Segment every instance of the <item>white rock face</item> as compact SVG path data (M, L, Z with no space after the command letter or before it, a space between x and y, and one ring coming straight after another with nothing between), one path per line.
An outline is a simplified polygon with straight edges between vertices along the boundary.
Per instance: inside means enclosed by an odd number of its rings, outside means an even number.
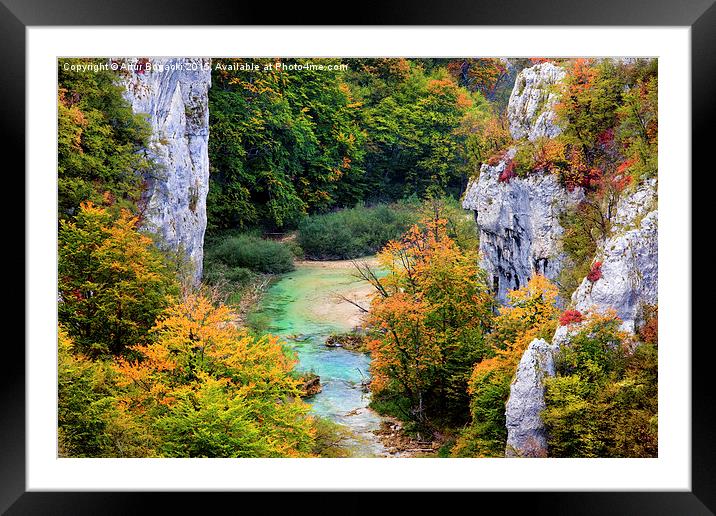
M149 177L145 177L146 188L143 200L146 204L144 225L162 237L163 245L186 256L191 267L191 278L196 283L201 278L203 262L203 242L206 225L206 199L209 183L208 139L209 135L208 92L211 80L209 59L195 58L139 60L135 58L118 61L141 69L120 72L126 92L124 96L131 104L134 112L147 114L152 130L149 154L160 167Z
M650 180L642 185L632 194L622 199L618 204L610 235L598 250L596 261L601 261L602 277L593 283L585 278L572 296L572 303L575 309L584 312L591 310L600 311L610 308L614 308L623 322L622 329L633 333L639 321L642 304L656 304L658 300L658 221L656 180Z
M508 115L510 131L513 138L517 140L525 138L532 141L542 137L552 138L560 134L561 130L555 122L553 107L557 99L557 94L554 90L553 86L561 81L566 74L565 70L550 63L543 63L532 67L523 69L518 75L508 105Z
M582 189L569 192L559 184L557 177L547 173L534 173L525 178L513 178L506 182L500 182L499 177L516 151L513 147L496 166L483 165L478 179L470 182L463 200L463 207L474 211L480 234L481 265L486 271L499 302L506 303L506 292L524 286L536 272L552 280L559 275L563 258L558 241L563 231L558 217L567 207L583 199ZM553 105L556 100L555 94L547 90L564 77L566 71L549 63L544 63L523 70L518 74L508 107L509 124L513 137L535 139L541 137L554 137L561 131L554 123Z
M554 357L557 350L543 339L535 339L528 346L520 361L516 375L510 387L510 396L506 405L506 425L508 434L505 457L547 457L547 437L540 413L545 409L544 388L544 379L555 375Z
M507 182L500 182L499 177L506 167L506 160L514 155L511 150L497 166L482 165L479 180L470 183L463 202L463 208L475 211L476 222L479 228L481 264L486 272L499 301L504 304L508 291L524 286L536 272L554 280L560 272L563 256L559 243L563 229L559 222L559 216L567 207L580 201L584 195L581 189L569 192L559 184L557 177L548 173L536 173L524 178L514 178Z

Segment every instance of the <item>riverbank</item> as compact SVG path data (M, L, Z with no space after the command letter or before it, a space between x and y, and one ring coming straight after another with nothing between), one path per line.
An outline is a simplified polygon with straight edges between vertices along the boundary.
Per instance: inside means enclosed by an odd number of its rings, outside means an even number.
M355 457L384 457L389 455L378 435L373 432L379 429L383 418L370 408L370 392L363 387L369 378L370 358L368 354L339 347L326 346L326 341L333 335L347 333L363 325L374 288L358 274L350 260L324 262L300 260L296 262L296 270L276 277L249 318L254 330L273 334L283 338L298 360L296 371L300 373L313 373L320 377L321 391L306 399L315 414L349 429L353 434L345 443ZM372 257L360 261L373 266L378 263Z

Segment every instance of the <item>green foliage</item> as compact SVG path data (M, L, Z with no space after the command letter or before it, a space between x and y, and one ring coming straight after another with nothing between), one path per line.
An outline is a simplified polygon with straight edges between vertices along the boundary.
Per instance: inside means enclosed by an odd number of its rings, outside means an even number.
M352 434L348 428L323 418L315 418L313 424L315 431L314 443L312 449L312 454L319 457L328 458L346 458L352 456L351 451L346 445L347 441L353 437Z
M218 285L224 282L240 285L244 285L251 281L253 274L251 270L243 267L230 267L220 261L208 261L205 263L202 280L209 285Z
M58 306L58 318L82 352L95 356L110 353L121 354L127 346L146 341L156 317L170 302L170 297L178 292L178 286L168 262L149 237L137 230L138 220L124 211L117 219L105 209L84 202L73 220L61 221L58 238L58 292L60 299Z
M564 82L556 110L564 132L557 138L565 145L570 163L569 169L561 169L562 178L570 189L578 185L593 190L615 181L623 186L630 183L636 185L644 179L655 176L657 169L658 108L657 103L657 70L656 60L639 60L633 64L618 64L609 59L595 62L585 59L577 59L572 63Z
M107 363L100 361L91 361L77 351L64 328L60 327L58 333L58 442L60 456L83 457L145 457L153 455L152 440L147 431L132 418L128 416L116 402L116 387L111 366Z
M324 210L337 204L353 204L362 197L356 180L362 173L363 133L356 123L358 105L353 101L349 90L342 80L340 71L302 70L272 70L250 71L238 69L242 65L254 64L260 67L277 61L266 59L218 59L212 79L212 87L209 93L211 182L207 205L210 228L248 227L261 224L277 227L293 226L306 212ZM313 64L334 65L339 61L328 59L313 59ZM299 60L289 59L281 61L288 66L296 64Z
M620 103L623 86L617 65L610 60L604 60L597 64L585 59L577 59L563 82L564 90L558 111L564 123L562 137L567 142L586 147L587 156L591 157L597 145L599 135L606 130L615 126L617 119L616 109Z
M118 85L116 75L110 69L89 73L64 69L64 64L77 65L81 64L90 65L102 62L98 59L63 59L58 62L58 215L63 218L73 215L83 201L111 204L134 211L139 199L142 175L151 171L154 165L142 150L146 148L150 134L150 127L141 115L135 115L129 104L122 96L122 87Z
M332 213L309 216L299 223L297 239L307 258L316 259L349 259L374 254L390 240L398 238L416 219L414 211L408 203L367 207L362 205Z
M640 80L626 91L623 96L623 105L617 110L621 122L618 128L618 135L626 148L625 154L630 157L629 165L626 171L633 176L636 183L644 179L656 176L658 168L658 84L656 75L652 75Z
M367 190L374 197L391 200L413 195L423 196L431 184L453 194L461 192L467 177L472 174L475 164L465 149L465 142L471 123L463 124L463 117L472 112L475 118L488 117L491 111L482 94L465 91L441 68L427 73L420 64L409 60L386 60L373 60L362 68L360 60L356 65L353 82L365 81L372 86L368 92L365 87L356 89L364 104L362 123L367 135L365 162ZM401 70L394 74L387 73L384 68ZM355 77L368 72L369 78Z
M249 234L240 234L233 236L229 236L221 240L215 245L206 250L207 260L210 264L210 278L215 277L218 271L212 269L216 267L226 267L225 279L231 281L242 282L249 279L245 269L257 272L278 274L294 270L293 254L287 246L279 242L265 239Z
M498 369L481 372L473 376L470 387L473 394L470 403L470 408L472 416L472 423L464 429L452 451L452 455L458 457L499 457L504 456L507 435L505 413L505 403L509 396L510 388L513 372L507 369Z
M222 382L206 377L196 391L179 399L170 412L158 418L155 424L161 437L160 451L164 457L283 457L282 448L287 445L295 444L304 449L312 442L308 433L299 436L300 443L283 442L277 447L272 442L276 437L260 422L262 413L271 414L275 400L248 396L242 393L235 393ZM295 408L295 417L303 417L303 409L288 403L288 408ZM283 422L268 420L268 424L280 428Z
M380 414L396 418L405 421L410 421L413 417L411 411L411 399L400 394L398 389L388 389L375 393L371 397L369 407Z
M560 223L564 230L561 238L562 250L566 253L567 262L560 272L558 283L562 299L568 299L580 284L589 272L591 263L596 253L598 240L606 235L600 223L601 217L593 205L588 203L582 203L564 211L560 216Z
M619 320L613 317L595 319L582 329L560 353L557 363L558 376L546 380L546 408L542 416L549 435L550 456L561 457L655 457L657 453L657 346L645 343L627 344L625 335L618 331Z

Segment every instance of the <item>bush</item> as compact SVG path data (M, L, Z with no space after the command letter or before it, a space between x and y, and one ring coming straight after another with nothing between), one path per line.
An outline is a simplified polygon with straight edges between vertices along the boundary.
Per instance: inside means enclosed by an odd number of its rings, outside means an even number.
M578 323L583 321L583 316L581 312L577 310L565 310L560 317L559 322L560 326L568 325L574 323Z
M282 273L294 270L293 255L290 249L282 243L269 240L265 240L253 235L242 234L228 237L207 251L207 262L220 262L230 270L229 274L236 278L247 278L246 269L258 272L269 273Z
M657 425L658 398L657 393L657 349L653 344L641 343L632 348L627 336L618 330L620 320L613 315L589 320L586 327L572 338L569 346L563 347L557 358L557 376L545 380L545 393L546 409L541 413L549 438L549 457L656 457L658 444Z
M601 268L602 262L598 261L593 264L589 273L587 276L588 280L593 283L597 281L602 277L602 273Z
M203 274L203 278L204 282L211 285L215 285L219 284L223 281L241 285L245 285L251 280L254 275L251 270L243 267L229 267L221 262L207 262Z
M298 225L298 243L305 253L306 257L312 259L350 259L373 254L382 248L388 241L399 238L416 219L414 212L408 205L379 205L372 207L358 206L354 208L331 213L309 216Z

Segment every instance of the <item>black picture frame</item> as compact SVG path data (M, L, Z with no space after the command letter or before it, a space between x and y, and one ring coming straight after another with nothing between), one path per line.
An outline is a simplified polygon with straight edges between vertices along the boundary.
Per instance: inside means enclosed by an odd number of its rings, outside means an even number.
M312 6L302 3L284 4L280 8L270 3L230 3L217 0L188 1L134 0L101 4L90 0L0 0L0 53L3 72L0 76L0 123L4 156L15 155L21 158L13 173L20 184L14 190L29 195L18 171L24 166L25 128L25 28L30 26L135 25L423 25L680 26L691 27L692 121L692 170L711 171L708 158L713 144L707 140L714 117L714 80L716 73L716 0L579 0L425 1L394 0L355 4L348 14L340 15L335 8ZM688 492L599 492L461 493L450 506L457 511L464 501L478 511L492 502L511 510L521 506L532 513L574 514L713 514L716 509L716 449L711 432L715 410L711 396L714 392L709 353L714 344L707 340L682 343L686 353L691 347L692 369L692 490ZM0 511L12 514L127 514L153 511L153 502L160 503L164 512L202 507L207 512L217 501L247 508L267 501L267 493L206 493L203 497L185 492L164 493L88 492L25 492L25 379L24 354L16 339L5 338L0 396L3 415L0 430ZM329 503L322 494L319 507L309 493L293 493L287 497L271 497L272 510L316 509ZM342 513L365 513L377 507L365 499L373 495L353 492L334 502ZM378 503L395 505L407 512L410 505L424 503L419 492L385 499ZM21 242L25 240L24 226L14 225L19 233L13 261L19 269ZM692 253L692 270L704 270L706 258ZM683 279L692 285L691 276ZM25 277L32 272L25 268Z

